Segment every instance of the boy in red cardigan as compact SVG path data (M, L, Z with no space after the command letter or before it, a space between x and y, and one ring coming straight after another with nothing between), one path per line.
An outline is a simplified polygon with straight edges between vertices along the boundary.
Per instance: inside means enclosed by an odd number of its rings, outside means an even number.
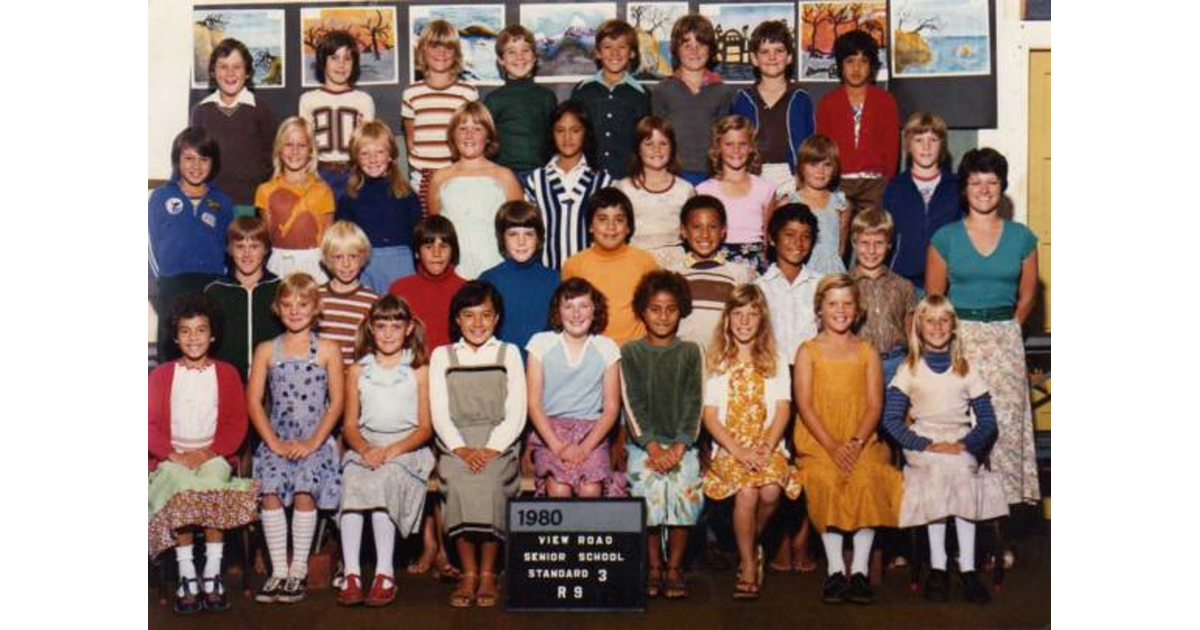
M223 531L256 520L257 499L252 480L233 477L235 456L248 430L247 401L238 372L232 365L209 357L209 352L220 333L219 309L208 297L196 292L184 294L174 301L169 325L182 357L154 368L148 378L149 454L149 551L151 557L175 545L180 577L173 610L184 615L202 610L223 611L231 607L222 582L220 566L223 553ZM197 575L193 560L194 528L203 528L206 546L203 576Z
M840 35L833 44L836 66L842 85L825 95L818 104L816 119L816 133L830 137L837 144L841 162L840 187L849 202L851 212L848 221L860 210L868 206L879 207L887 180L896 174L899 156L899 116L896 101L887 91L874 85L880 65L878 45L870 34L856 30Z

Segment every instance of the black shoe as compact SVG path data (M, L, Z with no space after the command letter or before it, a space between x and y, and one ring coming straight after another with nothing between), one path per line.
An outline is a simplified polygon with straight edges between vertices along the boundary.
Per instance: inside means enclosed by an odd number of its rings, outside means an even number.
M174 612L185 615L196 613L202 609L201 596L199 592L199 581L195 578L183 578L181 577L178 584L173 605ZM195 593L191 590L195 588Z
M202 580L204 587L201 598L205 610L211 612L224 612L232 607L227 595L220 575L211 578L207 578Z
M262 603L273 603L279 600L280 595L286 582L286 578L271 576L264 583L255 596L256 601Z
M848 588L845 595L845 600L858 604L871 604L874 600L874 594L869 582L867 576L861 573L855 573L850 579Z
M848 582L845 574L839 572L828 576L822 588L822 600L824 603L831 604L841 603L845 601L848 587Z
M947 571L943 570L932 569L926 579L923 591L923 596L927 601L939 603L948 601L949 588Z
M295 577L289 576L277 596L276 601L284 603L296 603L305 599L307 590L306 577Z
M991 602L991 596L987 588L980 582L977 572L972 571L961 573L962 597L964 601L977 604L986 604Z

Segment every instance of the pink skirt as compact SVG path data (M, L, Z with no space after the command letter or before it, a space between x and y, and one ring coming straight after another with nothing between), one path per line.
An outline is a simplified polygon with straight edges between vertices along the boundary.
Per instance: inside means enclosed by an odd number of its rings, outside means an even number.
M584 483L602 483L602 497L624 497L628 495L626 478L623 474L613 470L610 458L609 443L603 442L597 446L581 464L572 469L566 468L561 459L547 447L537 432L532 431L529 438L529 445L532 449L535 474L535 492L538 497L546 496L546 477L551 476L559 483L569 485L576 494ZM582 442L592 430L597 421L562 418L548 418L557 438L569 444L577 444Z

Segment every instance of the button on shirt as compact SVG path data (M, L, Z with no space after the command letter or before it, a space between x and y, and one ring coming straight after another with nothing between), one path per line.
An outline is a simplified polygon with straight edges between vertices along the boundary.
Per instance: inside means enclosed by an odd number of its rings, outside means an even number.
M771 313L772 328L780 352L788 358L789 365L794 364L796 352L802 343L816 336L818 331L814 305L815 291L819 281L822 276L806 267L801 268L794 281L790 282L774 262L763 275L755 281L765 294Z

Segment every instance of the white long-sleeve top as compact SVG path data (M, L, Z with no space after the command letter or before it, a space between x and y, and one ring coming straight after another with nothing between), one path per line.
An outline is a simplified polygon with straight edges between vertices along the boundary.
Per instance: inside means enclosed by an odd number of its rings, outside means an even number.
M449 348L454 347L461 366L471 366L495 364L501 347L508 344L504 363L507 374L507 389L505 401L505 416L502 422L493 428L485 448L502 452L518 439L525 425L527 412L526 381L520 351L516 346L499 341L493 336L476 350L461 340L449 346L442 346L435 349L431 357L429 370L431 415L434 429L438 437L450 451L467 445L450 417L446 372L450 365Z

